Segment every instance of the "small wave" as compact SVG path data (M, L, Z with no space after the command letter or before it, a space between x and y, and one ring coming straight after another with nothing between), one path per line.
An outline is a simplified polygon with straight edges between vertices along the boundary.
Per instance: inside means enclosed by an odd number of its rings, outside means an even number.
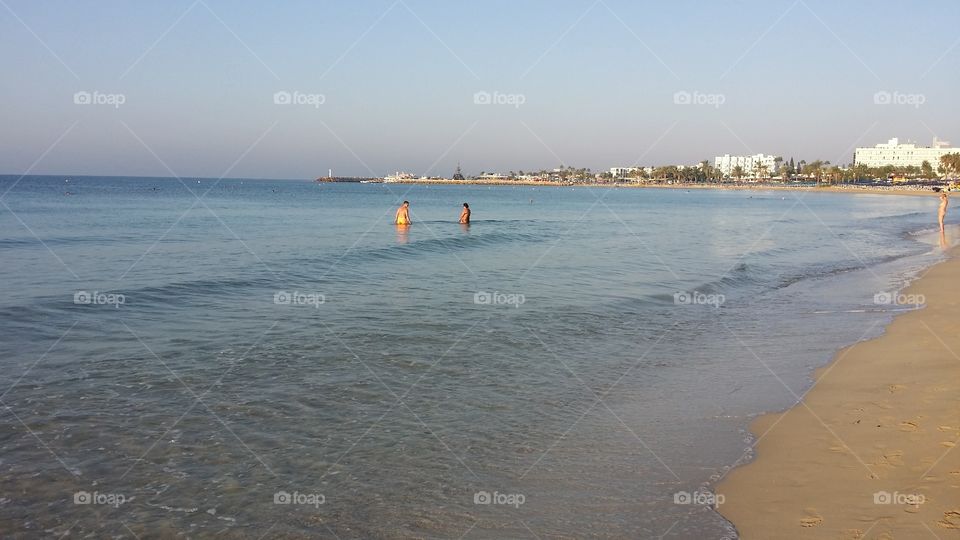
M493 233L464 235L442 238L435 238L413 241L408 243L364 250L359 249L346 255L343 259L376 260L400 260L423 254L447 253L455 251L484 248L512 243L527 243L542 242L546 239L546 235L536 233L510 232L495 232Z
M150 302L169 303L171 299L184 300L194 297L209 297L213 295L241 294L252 288L260 288L275 285L275 280L264 278L227 278L214 280L196 280L172 283L165 285L142 288L123 293L128 296L137 298L138 302L146 303Z
M83 245L93 244L95 245L112 244L129 241L142 241L142 236L126 235L124 236L99 236L77 237L55 237L36 239L38 238L22 238L18 239L12 238L4 239L0 239L0 249L12 249L30 247L43 248L44 245L51 246L60 246Z
M699 286L694 288L695 291L707 294L720 293L739 287L763 282L757 278L757 274L753 271L753 267L744 262L740 262L723 275L718 279L700 284Z
M884 215L864 219L863 222L874 222L878 221L886 223L894 221L903 221L921 218L930 214L931 213L918 211L916 212L910 212L902 214Z
M866 308L842 310L820 310L812 311L811 314L818 315L848 313L852 314L875 313L896 313L914 311L924 308L922 305L917 307L895 308Z

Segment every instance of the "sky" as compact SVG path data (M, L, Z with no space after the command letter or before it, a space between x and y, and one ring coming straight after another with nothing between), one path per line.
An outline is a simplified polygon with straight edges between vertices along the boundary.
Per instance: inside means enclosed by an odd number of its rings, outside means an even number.
M872 146L893 137L929 145L934 136L960 144L957 96L960 89L960 1L932 0L922 2L781 0L749 1L489 0L482 2L410 0L303 1L191 0L138 1L0 0L0 174L39 174L285 178L315 178L332 169L336 176L380 176L397 171L450 177L459 162L465 174L573 166L604 170L613 166L691 164L723 154L767 154L848 164L856 146Z

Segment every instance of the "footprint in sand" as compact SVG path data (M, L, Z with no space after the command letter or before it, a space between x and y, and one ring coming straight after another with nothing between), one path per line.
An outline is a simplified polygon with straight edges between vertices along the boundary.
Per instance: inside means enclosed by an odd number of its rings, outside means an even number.
M953 529L960 529L960 511L955 510L953 511L944 512L944 519L937 522L937 525L944 528Z
M808 508L804 510L808 517L800 518L800 525L806 528L818 526L823 522L823 517L819 515L815 508Z
M899 425L901 431L905 431L910 432L916 431L919 425L914 422L908 421L902 421Z
M949 472L950 475L956 477L960 477L960 470L955 470Z
M895 467L903 465L903 461L902 459L904 452L899 450L883 453L875 464L885 466Z
M944 432L956 430L957 428L951 426L947 426L943 425L944 426L938 426L938 431Z
M945 447L950 448L956 446L956 443L951 441L942 441L940 444Z
M860 529L844 529L841 533L841 538L844 540L860 540L864 538L864 532Z
M897 384L893 384L888 386L888 389L890 393L895 393L901 391L907 387L904 385Z

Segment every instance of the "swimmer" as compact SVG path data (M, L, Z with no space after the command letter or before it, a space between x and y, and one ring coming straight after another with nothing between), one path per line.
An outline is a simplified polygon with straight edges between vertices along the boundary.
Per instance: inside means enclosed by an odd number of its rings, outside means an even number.
M400 225L408 225L411 223L409 215L409 201L403 201L402 205L397 209L395 220L395 224Z

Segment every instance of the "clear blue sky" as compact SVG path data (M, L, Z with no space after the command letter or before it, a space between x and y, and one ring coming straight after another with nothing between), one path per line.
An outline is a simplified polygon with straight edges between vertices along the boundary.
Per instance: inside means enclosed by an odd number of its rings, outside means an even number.
M872 145L895 136L928 144L934 135L960 144L957 97L960 86L960 2L825 1L635 2L614 0L453 2L417 0L255 2L216 0L113 1L1 0L0 7L0 173L219 176L314 178L331 168L340 175L381 175L395 170L450 175L459 160L467 173L570 165L603 169L614 165L692 163L724 153L764 153L848 163L854 146ZM323 105L275 105L272 97L277 90L323 95ZM123 94L122 106L74 104L75 92ZM475 92L521 95L522 106L474 104ZM722 106L674 104L675 92L689 92L693 99L722 95ZM919 104L874 104L876 92L885 92Z

